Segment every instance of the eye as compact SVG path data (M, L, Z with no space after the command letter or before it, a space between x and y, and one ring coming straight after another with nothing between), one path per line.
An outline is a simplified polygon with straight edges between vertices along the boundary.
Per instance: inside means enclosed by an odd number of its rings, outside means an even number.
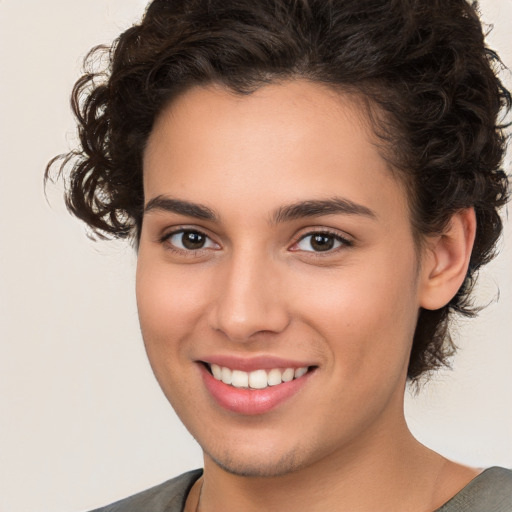
M220 247L208 237L208 236L201 232L196 230L191 230L183 229L169 234L164 237L164 240L176 249L184 251L195 251L203 249L217 249Z
M340 235L327 232L316 232L314 233L310 233L301 237L299 241L292 247L292 250L297 250L311 252L325 252L335 250L342 246L348 246L352 245L350 241L340 236Z

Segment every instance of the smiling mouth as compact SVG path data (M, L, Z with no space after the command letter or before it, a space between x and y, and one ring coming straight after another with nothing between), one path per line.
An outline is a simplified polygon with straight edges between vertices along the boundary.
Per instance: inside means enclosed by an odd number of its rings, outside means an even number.
M208 371L216 380L233 387L241 389L264 389L271 386L275 386L298 379L302 377L316 367L309 366L294 368L285 368L259 369L249 372L224 367L211 363L204 363Z

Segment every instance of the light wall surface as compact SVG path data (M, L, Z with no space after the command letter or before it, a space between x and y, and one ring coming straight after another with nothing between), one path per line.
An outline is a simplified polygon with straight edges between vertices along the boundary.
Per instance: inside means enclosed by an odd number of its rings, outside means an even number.
M135 253L127 244L106 242L94 243L85 236L85 228L64 210L60 185L49 186L45 197L41 178L48 159L75 146L74 124L68 104L69 91L80 73L81 58L96 44L106 43L140 17L146 4L143 0L0 0L0 477L0 512L74 512L91 509L128 495L202 464L200 450L180 423L160 391L147 362L138 326L134 292ZM512 465L512 224L508 222L499 258L482 273L478 301L491 303L478 319L460 324L459 351L452 371L442 371L416 398L409 392L405 400L410 427L421 441L451 458L474 466ZM512 0L482 0L483 20L495 26L488 40L512 66ZM502 76L512 86L509 72Z

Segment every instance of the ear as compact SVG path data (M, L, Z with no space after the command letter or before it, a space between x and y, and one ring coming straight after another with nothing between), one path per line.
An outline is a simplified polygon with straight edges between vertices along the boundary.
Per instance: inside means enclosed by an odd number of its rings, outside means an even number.
M476 216L473 208L467 208L454 214L444 232L440 235L433 237L427 241L428 245L424 251L421 269L421 278L422 284L419 289L420 296L419 298L420 306L425 309L434 310L445 306L455 295L464 281L468 268L476 231Z

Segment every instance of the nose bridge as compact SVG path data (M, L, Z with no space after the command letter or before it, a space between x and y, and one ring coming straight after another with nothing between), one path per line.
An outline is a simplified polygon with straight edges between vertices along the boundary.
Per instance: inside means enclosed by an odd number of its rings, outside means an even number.
M220 275L219 290L216 301L213 307L212 326L223 333L233 341L249 341L254 334L265 332L278 333L285 329L289 321L287 306L279 289L280 278L278 264L260 251L248 247L234 252L225 264L224 270Z

